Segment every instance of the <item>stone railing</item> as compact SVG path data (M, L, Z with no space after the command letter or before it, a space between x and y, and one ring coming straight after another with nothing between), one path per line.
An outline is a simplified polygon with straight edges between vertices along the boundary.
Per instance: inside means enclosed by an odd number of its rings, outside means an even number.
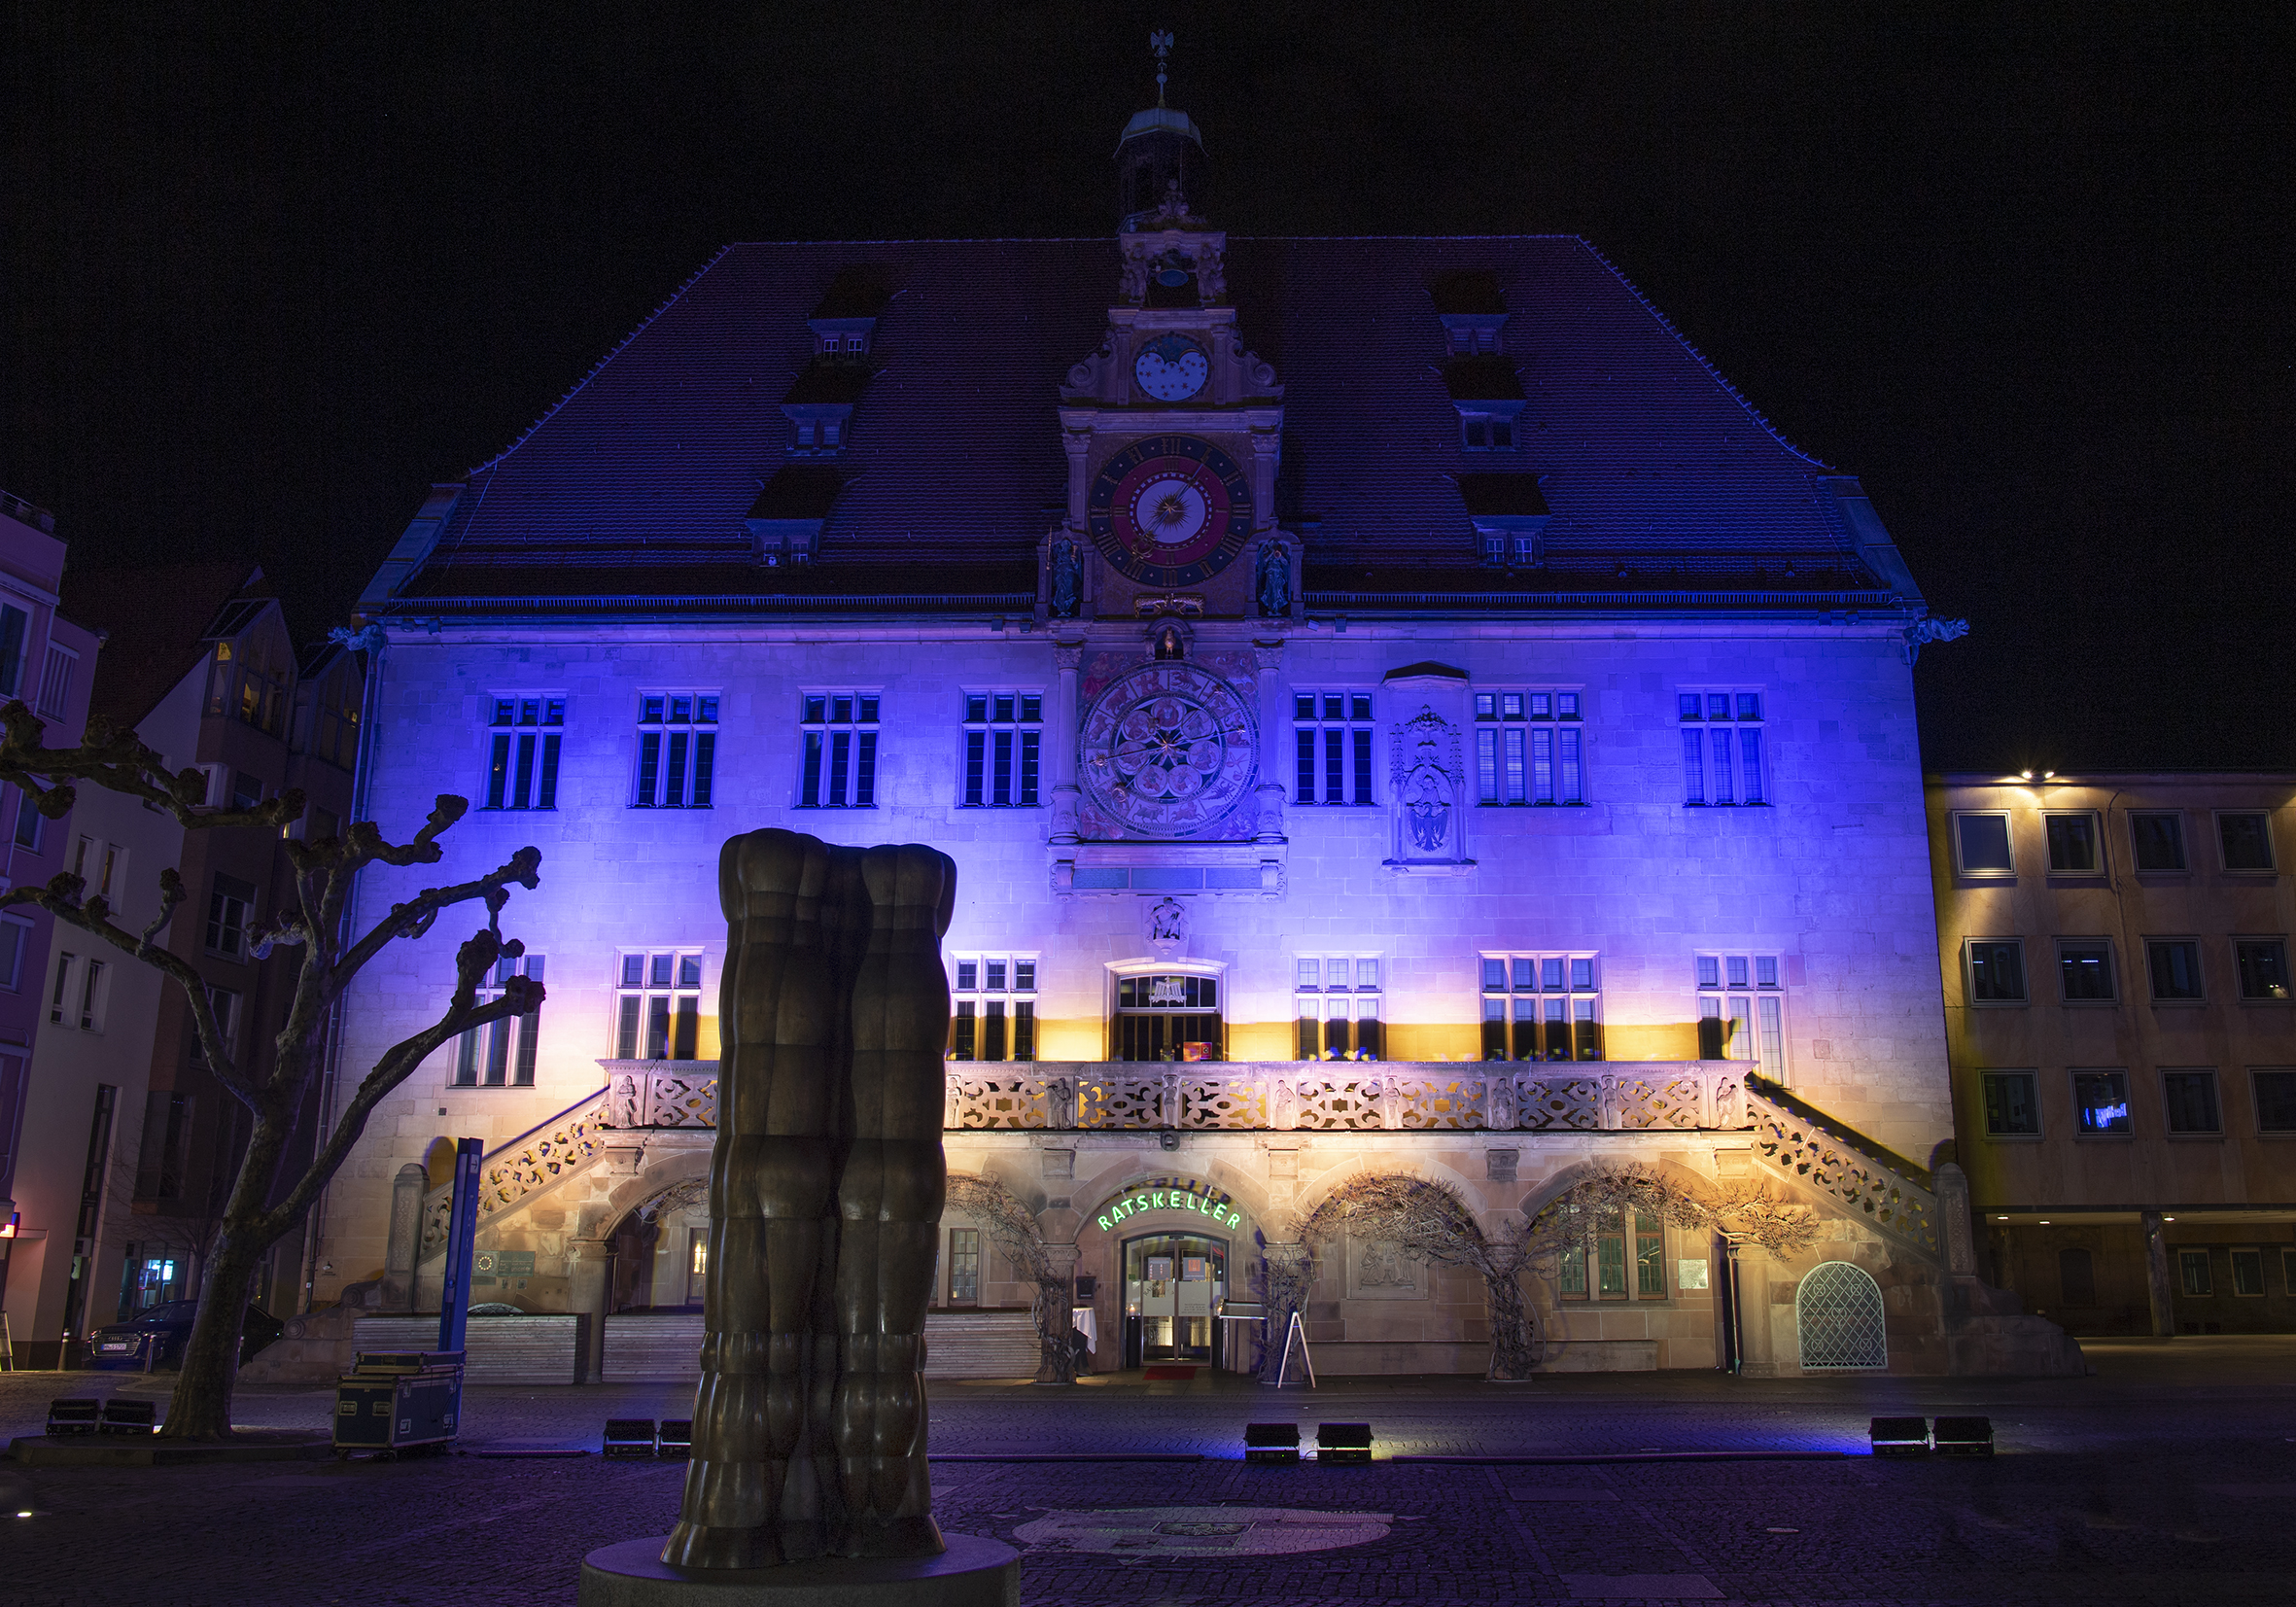
M1545 1132L1744 1129L1751 1123L1743 1102L1743 1068L1728 1063L1576 1063L1572 1064L1279 1062L1151 1066L1138 1063L956 1063L947 1071L943 1127L951 1132L979 1130L1400 1131L1469 1130Z
M1818 1113L1774 1085L1752 1077L1742 1096L1756 1133L1756 1156L1765 1167L1828 1196L1871 1225L1931 1256L1940 1255L1940 1212L1936 1194L1921 1180L1928 1173Z
M492 1216L578 1170L600 1151L607 1124L602 1119L609 1091L601 1088L483 1157L477 1221L482 1227ZM449 1229L452 1191L450 1186L429 1191L425 1196L419 1257L426 1260L443 1253Z
M607 1061L599 1063L606 1072L607 1086L601 1119L605 1126L619 1129L714 1129L717 1121L718 1061Z

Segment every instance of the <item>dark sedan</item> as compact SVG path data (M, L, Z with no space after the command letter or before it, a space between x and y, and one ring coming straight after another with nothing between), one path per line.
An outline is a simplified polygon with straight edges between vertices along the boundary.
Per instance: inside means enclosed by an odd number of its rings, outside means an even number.
M148 1371L178 1366L191 1331L198 1303L180 1301L159 1304L130 1319L96 1330L90 1337L87 1366L98 1369L130 1369ZM243 1326L240 1358L242 1364L280 1336L284 1323L259 1308L250 1304Z

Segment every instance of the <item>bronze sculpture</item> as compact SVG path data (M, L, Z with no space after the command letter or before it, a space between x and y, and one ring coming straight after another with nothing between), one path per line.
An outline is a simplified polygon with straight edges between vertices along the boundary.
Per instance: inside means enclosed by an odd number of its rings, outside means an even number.
M682 1510L660 1559L684 1568L756 1568L818 1556L928 1558L945 1549L929 1509L922 1337L946 1178L940 1132L949 993L938 946L953 915L956 870L948 856L922 845L845 848L771 827L729 839L720 855L719 891L730 932L721 994L720 1114L713 1157L702 1365Z

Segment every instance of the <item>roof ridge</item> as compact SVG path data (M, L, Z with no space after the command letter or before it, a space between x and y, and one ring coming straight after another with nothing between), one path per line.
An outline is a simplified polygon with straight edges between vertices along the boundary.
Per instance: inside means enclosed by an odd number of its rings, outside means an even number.
M492 470L522 445L596 377L618 355L675 303L735 247L734 241L721 247L602 358L573 386L556 401L508 445L496 455L467 472L468 478Z
M1842 472L1798 447L1776 427L1661 310L1657 308L1629 277L1587 238L1572 235L1636 300L1774 440L1796 457L1828 474Z

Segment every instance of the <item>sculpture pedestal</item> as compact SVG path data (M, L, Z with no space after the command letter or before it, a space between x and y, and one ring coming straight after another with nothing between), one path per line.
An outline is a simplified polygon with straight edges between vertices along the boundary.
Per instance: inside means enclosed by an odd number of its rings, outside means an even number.
M710 1570L675 1568L659 1560L665 1537L626 1541L595 1550L582 1559L578 1607L1019 1607L1019 1555L1011 1546L982 1537L949 1533L944 1554L922 1559L818 1559L763 1569Z

